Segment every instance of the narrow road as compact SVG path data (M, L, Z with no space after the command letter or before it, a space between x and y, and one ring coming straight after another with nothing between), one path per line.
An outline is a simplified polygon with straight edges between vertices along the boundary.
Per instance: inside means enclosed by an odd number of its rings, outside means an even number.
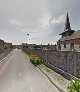
M49 81L44 74L30 63L29 59L26 55L25 53L18 49L13 50L5 59L4 59L2 63L0 63L0 92L59 92L57 88L49 82Z

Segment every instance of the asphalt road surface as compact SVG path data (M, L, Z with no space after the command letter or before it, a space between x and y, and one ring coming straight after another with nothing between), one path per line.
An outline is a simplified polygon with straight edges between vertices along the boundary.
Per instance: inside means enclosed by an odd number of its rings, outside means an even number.
M3 62L0 63L0 92L59 92L59 90L53 85L52 85L45 75L38 69L31 64L28 57L25 53L18 49L16 49L12 51L3 61Z

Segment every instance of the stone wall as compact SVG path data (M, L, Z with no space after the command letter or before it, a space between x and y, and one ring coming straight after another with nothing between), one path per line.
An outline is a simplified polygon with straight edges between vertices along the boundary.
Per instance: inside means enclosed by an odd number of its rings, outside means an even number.
M5 50L1 55L0 53L0 61L8 55L12 50L13 49L9 49Z
M5 50L4 45L4 41L0 39L0 54L2 54Z
M32 49L26 49L25 51L29 53L31 53L38 56L42 59L42 63L43 63L51 68L64 75L65 76L70 77L70 75L72 75L76 76L80 78L80 53L79 52L65 51L56 51L48 50L34 49L36 50Z

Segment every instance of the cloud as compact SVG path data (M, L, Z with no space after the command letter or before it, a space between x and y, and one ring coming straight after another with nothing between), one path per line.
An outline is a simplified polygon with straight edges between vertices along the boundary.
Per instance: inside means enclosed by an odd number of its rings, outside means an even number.
M12 42L11 41L15 44L24 43L22 42L27 42L26 39L26 34L29 33L30 35L30 43L34 43L32 42L39 44L43 43L45 44L50 43L55 44L56 41L60 38L59 34L64 31L64 24L67 10L69 13L69 15L72 29L74 29L76 30L80 28L80 14L79 10L80 6L80 1L78 0L60 0L0 0L0 37L4 40L8 41Z
M73 28L74 29L79 29L80 27L79 28L80 19L79 21L80 16L79 18L80 14L80 11L79 13L80 10L79 11L80 6L80 1L78 0L73 0L75 1L71 0L65 0L67 1L63 0L49 0L48 5L49 9L48 7L51 18L52 21L54 18L58 18L60 15L65 14L66 14L67 10L69 13L70 21ZM55 23L55 20L54 21Z
M9 18L9 23L14 24L12 25L23 26L23 23L21 21L17 20L14 18L10 19Z
M51 18L50 23L51 24L59 24L64 23L65 18L65 14L58 17L59 18L55 18L52 20Z

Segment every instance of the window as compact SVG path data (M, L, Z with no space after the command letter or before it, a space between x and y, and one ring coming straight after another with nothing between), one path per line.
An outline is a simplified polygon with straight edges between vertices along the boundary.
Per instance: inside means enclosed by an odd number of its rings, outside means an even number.
M66 48L66 43L64 43L64 48Z
M74 43L71 43L71 47L70 45L71 49L74 49Z

